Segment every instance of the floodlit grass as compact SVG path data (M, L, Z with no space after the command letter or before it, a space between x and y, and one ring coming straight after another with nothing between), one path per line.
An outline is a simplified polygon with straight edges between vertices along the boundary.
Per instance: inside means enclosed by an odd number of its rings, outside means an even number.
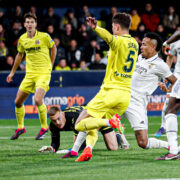
M128 122L124 120L126 136L130 144L130 149L125 151L120 150L116 151L108 151L106 148L101 134L99 134L99 139L93 151L93 157L91 161L82 163L76 163L74 159L60 159L60 155L53 153L39 153L38 149L45 145L49 145L51 141L50 138L50 131L44 139L39 141L35 140L35 135L39 132L40 128L39 120L25 120L25 124L27 132L17 140L13 141L8 139L13 135L16 125L16 120L0 120L0 179L28 179L44 179L42 180L51 179L59 179L66 180L70 179L81 180L98 179L108 180L145 179L176 178L180 177L180 173L179 169L180 165L180 160L166 161L155 161L154 159L166 153L167 149L161 149L145 150L138 147L132 130ZM62 132L61 137L61 145L60 149L66 149L72 147L73 141L73 132ZM152 137L155 132L159 129L160 123L160 117L151 117L149 120L149 136ZM160 139L166 140L166 136L164 136Z

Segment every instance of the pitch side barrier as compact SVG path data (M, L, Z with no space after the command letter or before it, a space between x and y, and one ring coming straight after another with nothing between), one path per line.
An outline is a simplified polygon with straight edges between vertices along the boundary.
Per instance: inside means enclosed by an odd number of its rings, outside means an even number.
M44 99L44 103L46 104L47 108L49 108L53 105L58 105L63 109L67 107L87 104L96 94L98 92L103 80L106 71L89 71L85 72L73 71L67 71L65 72L52 72L52 77L50 85L50 89L47 93ZM5 82L8 72L2 72L0 75L0 119L15 119L14 102L18 88L25 74L22 72L18 72L15 74L13 82L9 84ZM164 101L165 101L166 94L161 92L159 88L157 88L153 95L149 97L149 101L147 109L149 116L160 116ZM38 118L37 109L35 105L34 99L34 95L32 93L27 99L25 103L25 108L26 114L25 118Z

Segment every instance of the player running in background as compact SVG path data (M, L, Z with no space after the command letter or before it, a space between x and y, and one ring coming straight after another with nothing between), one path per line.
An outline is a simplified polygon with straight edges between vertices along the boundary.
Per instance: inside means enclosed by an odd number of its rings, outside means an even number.
M175 75L177 79L180 78L180 53L178 52L180 47L180 40L176 42L171 44L170 47L170 53L167 57L166 63L167 63L169 67L171 67L174 60L176 62L175 67L173 74ZM162 113L161 121L161 125L160 129L156 132L155 137L162 137L160 136L166 133L166 129L165 114L166 110L168 106L170 95L170 93L167 93L166 99L163 106Z
M42 101L46 93L49 89L49 83L50 83L52 67L55 59L57 50L54 42L51 38L47 33L40 32L36 30L37 24L37 18L34 14L28 13L24 15L24 27L26 28L26 32L19 38L17 50L18 50L13 67L10 73L7 77L7 82L10 83L13 79L15 73L25 54L26 56L26 72L25 77L22 81L16 96L15 103L15 110L18 126L18 127L14 134L10 139L13 140L17 139L20 135L25 133L26 131L24 124L25 109L24 104L25 100L26 100L30 93L35 93L35 96L34 96L38 111L41 124L41 128L40 132L36 136L36 140L43 139L45 135L48 131L47 118L47 110L46 106Z
M159 36L155 33L147 33L144 37L142 43L141 48L140 46L141 53L138 58L135 69L132 79L132 83L131 100L129 106L126 111L125 114L134 130L137 142L140 147L145 149L160 148L168 148L168 142L164 141L153 138L148 138L148 121L147 112L148 96L152 94L156 90L158 86L158 82L162 79L166 78L171 84L175 84L176 78L172 73L168 65L162 59L158 57L158 53L160 50L162 45L162 41Z
M76 106L68 108L64 109L66 110L61 111L59 107L55 106L53 106L49 109L48 114L49 116L51 121L50 125L51 137L51 146L44 146L38 151L43 152L57 152L58 149L60 145L60 132L63 131L74 131L74 144L72 150L63 156L61 158L77 157L78 155L79 150L82 149L84 143L86 139L86 132L80 132L78 133L75 129L75 123L80 113L82 112L83 108L82 106ZM119 145L123 146L122 138L121 140L121 136L119 133L115 133L112 128L108 127L104 127L100 129L100 131L104 138L104 140L108 150L117 150Z
M178 145L178 138L177 133L178 129L177 114L180 108L180 79L178 78L172 89L170 96L169 102L165 115L166 126L166 130L167 138L170 149L168 153L160 157L156 159L158 160L165 160L180 159L180 151ZM166 55L170 55L169 54L166 50L170 50L169 44L170 44L178 40L180 40L180 31L176 31L167 41L163 43L163 51ZM161 86L160 86L162 90L166 89L166 88L165 84L161 83ZM178 49L178 54L180 53L180 49Z
M125 13L116 13L112 19L112 27L113 35L106 30L97 26L97 22L95 18L89 17L87 19L87 23L91 29L95 31L110 47L105 77L102 85L100 90L96 96L91 100L85 108L86 108L80 115L77 121L75 129L78 131L87 131L86 143L86 147L80 156L76 161L86 161L91 159L92 155L92 149L98 139L97 134L97 129L106 126L118 127L121 119L117 116L111 117L117 113L120 115L124 113L128 106L130 101L131 85L132 74L133 74L138 54L138 44L134 38L129 35L129 28L131 21L131 19L129 15Z

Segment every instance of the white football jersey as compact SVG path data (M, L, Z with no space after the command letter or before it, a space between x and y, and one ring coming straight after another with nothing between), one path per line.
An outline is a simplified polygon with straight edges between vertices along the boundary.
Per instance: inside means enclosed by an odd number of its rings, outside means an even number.
M147 96L152 94L156 89L158 87L158 83L161 79L162 78L166 78L172 75L172 73L170 70L170 69L167 64L162 59L158 57L158 54L156 54L156 55L148 59L143 58L140 54L138 57L138 60L136 64L135 70L132 77L132 86L131 84L132 89L131 94L132 96L137 98L140 97L146 97L147 99Z
M173 42L170 46L171 50L170 52L172 56L173 55L177 56L177 61L175 67L174 74L176 74L180 75L180 40L176 41L174 44Z

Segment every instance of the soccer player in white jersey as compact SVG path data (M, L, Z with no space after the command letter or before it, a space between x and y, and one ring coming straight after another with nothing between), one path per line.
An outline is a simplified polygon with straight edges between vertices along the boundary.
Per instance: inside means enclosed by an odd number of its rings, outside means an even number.
M170 68L172 65L172 61L173 63L174 58L176 58L176 63L174 71L173 75L174 74L178 80L179 77L180 79L180 40L179 40L176 42L171 44L170 47L171 51L170 49L170 53L167 57L167 60L166 61ZM155 135L155 137L161 137L161 135L166 133L165 114L167 108L169 103L170 94L168 93L167 92L166 100L165 100L162 112L161 126L160 128Z
M162 59L158 57L158 52L161 48L162 42L159 36L155 33L147 33L144 37L142 43L141 48L140 46L141 53L138 58L135 69L132 79L132 83L131 100L129 106L124 114L128 119L131 125L134 130L137 142L140 147L145 149L160 148L168 148L168 142L164 141L153 138L148 138L148 125L147 110L146 110L148 102L148 96L152 94L156 89L158 87L158 83L162 78L166 78L172 84L176 82L176 77L173 75L168 66Z
M180 79L177 79L177 80L173 87L171 92L170 97L169 103L165 114L166 126L167 138L170 149L168 153L163 156L159 158L156 159L158 160L165 160L180 159L180 153L178 145L178 139L177 135L178 127L177 117L177 113L180 108ZM163 51L167 56L168 54L167 49L170 49L168 45L178 40L180 40L180 31L176 31L167 41L163 43ZM165 85L166 84L161 84L160 88L164 89Z

